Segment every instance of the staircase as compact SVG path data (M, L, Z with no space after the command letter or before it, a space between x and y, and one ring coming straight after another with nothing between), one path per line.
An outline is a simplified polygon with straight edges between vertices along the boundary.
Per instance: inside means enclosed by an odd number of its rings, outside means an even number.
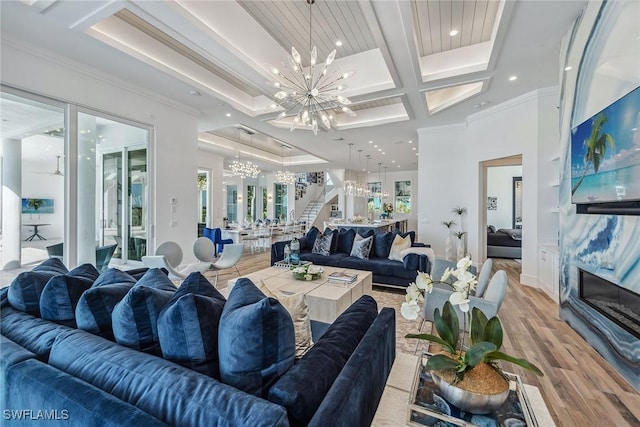
M309 202L305 208L305 209L299 218L299 220L305 221L309 229L311 225L324 205L324 201L316 201L314 202Z

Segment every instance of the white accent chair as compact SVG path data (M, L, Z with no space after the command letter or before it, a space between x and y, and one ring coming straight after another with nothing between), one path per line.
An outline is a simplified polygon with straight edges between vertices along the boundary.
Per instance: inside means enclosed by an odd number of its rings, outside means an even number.
M226 244L224 251L219 259L215 263L211 264L210 269L217 271L215 279L214 286L216 286L220 270L235 268L238 278L240 275L237 265L243 254L244 244L240 243L237 244Z
M203 272L211 268L211 261L215 252L215 247L209 238L201 237L196 240L193 248L194 254L199 261L198 263L188 265L181 270L177 270L183 259L183 252L180 246L176 242L170 241L163 242L157 247L153 256L143 256L142 261L144 266L150 268L165 268L168 272L168 277L172 280L182 281L189 274L195 271Z

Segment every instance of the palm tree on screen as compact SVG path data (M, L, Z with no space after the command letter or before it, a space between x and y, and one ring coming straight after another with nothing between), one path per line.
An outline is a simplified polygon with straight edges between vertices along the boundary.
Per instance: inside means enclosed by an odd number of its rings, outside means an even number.
M584 180L590 163L593 164L594 170L597 173L602 160L605 155L607 145L613 150L615 146L614 138L609 134L601 132L603 127L608 120L605 114L601 112L593 121L590 137L585 142L587 150L584 157L585 163L585 167L582 175L578 182L573 186L571 194L573 195Z

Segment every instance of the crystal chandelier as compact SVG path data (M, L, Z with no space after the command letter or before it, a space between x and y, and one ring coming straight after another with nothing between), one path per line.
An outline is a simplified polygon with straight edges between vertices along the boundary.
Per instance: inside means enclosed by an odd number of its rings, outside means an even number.
M275 177L277 182L287 185L291 185L295 183L296 179L296 175L290 171L285 171L284 164L284 150L288 146L282 145L282 169L275 173Z
M238 160L234 160L231 165L231 170L233 175L242 178L257 178L261 171L251 160L244 162ZM238 128L238 132L243 131L250 135L251 141L251 152L253 147L252 144L252 136L254 132L249 130Z
M319 122L328 130L333 126L337 125L335 118L336 114L342 113L352 116L356 115L348 106L352 102L347 98L337 94L348 87L341 82L352 76L356 70L342 72L339 68L329 71L329 67L335 58L336 50L333 50L322 64L317 64L317 50L315 45L312 49L311 34L311 26L312 22L311 7L315 0L306 0L309 5L309 38L310 64L307 69L302 65L300 53L293 47L282 69L275 67L269 66L270 71L279 79L266 83L280 90L274 95L275 99L273 107L279 106L284 109L278 117L282 118L293 113L297 107L298 111L292 122L289 130L293 131L297 126L311 127L313 134L317 135Z
M345 180L344 183L344 191L345 195L352 196L356 195L357 189L357 185L356 181L349 180ZM349 147L349 169L351 169L351 159L352 149L353 143L348 143Z

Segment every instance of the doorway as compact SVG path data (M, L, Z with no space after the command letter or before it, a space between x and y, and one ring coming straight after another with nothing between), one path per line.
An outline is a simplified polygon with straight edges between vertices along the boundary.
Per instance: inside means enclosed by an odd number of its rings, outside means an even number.
M522 155L514 156L486 161L481 163L481 180L482 194L479 211L479 249L480 261L489 258L503 258L520 260L522 255L522 207L521 203L524 186L522 176Z

